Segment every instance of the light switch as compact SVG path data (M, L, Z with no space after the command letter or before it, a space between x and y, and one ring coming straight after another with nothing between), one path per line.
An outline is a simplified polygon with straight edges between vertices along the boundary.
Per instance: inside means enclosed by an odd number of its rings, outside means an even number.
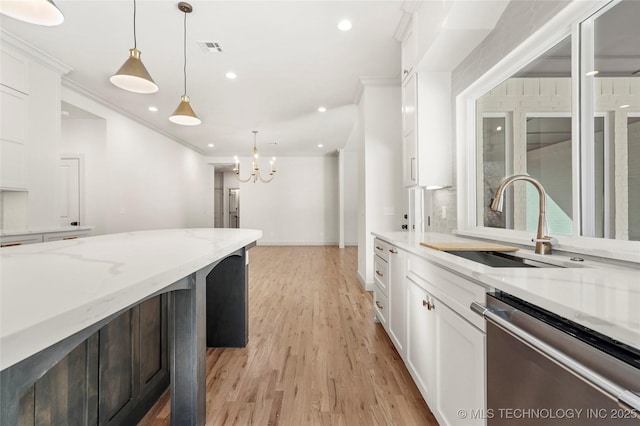
M446 206L442 206L441 209L441 217L442 219L446 219L447 215L447 213Z

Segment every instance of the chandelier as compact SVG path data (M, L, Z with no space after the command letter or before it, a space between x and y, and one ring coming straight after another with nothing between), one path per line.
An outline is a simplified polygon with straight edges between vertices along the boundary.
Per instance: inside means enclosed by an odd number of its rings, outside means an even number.
M236 177L241 183L245 183L253 180L254 183L259 180L264 183L268 183L272 181L274 177L276 172L275 165L275 157L272 157L270 164L270 168L269 177L265 179L260 173L260 170L258 164L258 160L259 156L256 144L256 140L258 131L253 130L254 138L253 156L252 165L252 170L251 174L245 179L240 178L240 168L239 161L237 156L234 157L235 163L234 169L234 173Z

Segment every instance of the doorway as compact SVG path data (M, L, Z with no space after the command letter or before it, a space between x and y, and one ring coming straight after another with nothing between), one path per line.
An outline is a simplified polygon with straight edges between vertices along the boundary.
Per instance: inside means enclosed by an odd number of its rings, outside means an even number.
M59 164L59 180L58 205L59 223L61 227L78 226L81 224L81 193L82 189L81 174L81 157L61 157Z
M229 191L229 228L240 228L239 195L239 189L235 188L230 188Z

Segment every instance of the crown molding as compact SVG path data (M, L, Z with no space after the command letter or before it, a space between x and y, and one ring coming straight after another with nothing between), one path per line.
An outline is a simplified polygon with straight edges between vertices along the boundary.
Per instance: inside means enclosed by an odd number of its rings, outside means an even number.
M0 29L0 38L3 47L7 45L19 51L38 63L62 75L66 74L73 70L73 68L46 53L9 32L3 29Z
M359 77L358 83L354 97L354 103L357 104L359 103L364 92L365 87L384 87L399 86L401 85L401 81L399 77Z
M65 76L62 76L62 85L97 102L110 109L164 136L206 157L206 153L198 149L194 146L183 140L178 138L162 129L127 111L115 104L108 101L101 97L91 90L81 85Z

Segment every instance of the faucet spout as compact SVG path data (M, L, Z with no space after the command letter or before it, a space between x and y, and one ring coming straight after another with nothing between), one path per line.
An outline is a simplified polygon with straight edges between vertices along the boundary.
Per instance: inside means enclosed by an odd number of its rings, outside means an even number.
M502 212L503 208L504 193L509 185L516 181L520 180L530 182L538 190L539 196L539 212L536 239L532 240L535 242L535 254L552 254L552 238L547 235L548 233L546 215L546 192L540 182L529 175L521 174L508 177L501 181L498 187L494 198L490 206L492 211Z

